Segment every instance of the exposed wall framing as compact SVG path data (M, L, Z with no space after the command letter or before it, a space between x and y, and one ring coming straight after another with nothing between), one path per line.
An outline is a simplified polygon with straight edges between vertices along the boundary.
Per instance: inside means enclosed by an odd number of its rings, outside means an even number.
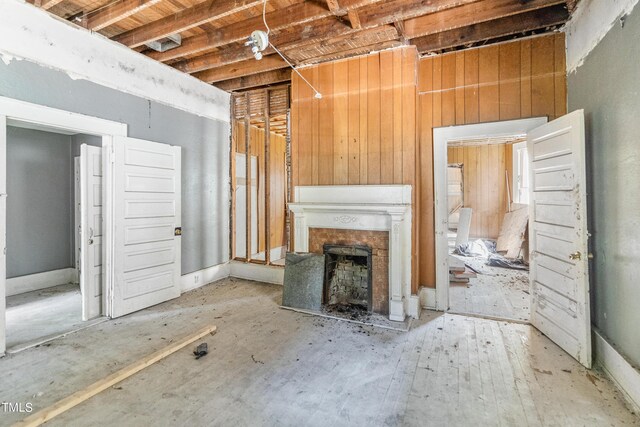
M234 95L232 99L231 178L231 249L232 259L240 261L268 265L282 258L288 246L288 222L286 206L289 193L288 138L290 93L289 85L244 92ZM238 234L242 226L239 215L244 214L244 235ZM244 165L237 166L237 155L244 155ZM272 253L275 248L282 255L277 257ZM241 190L243 183L238 179L244 179L244 195ZM243 246L238 236L246 240ZM244 171L239 171L237 167L244 167Z

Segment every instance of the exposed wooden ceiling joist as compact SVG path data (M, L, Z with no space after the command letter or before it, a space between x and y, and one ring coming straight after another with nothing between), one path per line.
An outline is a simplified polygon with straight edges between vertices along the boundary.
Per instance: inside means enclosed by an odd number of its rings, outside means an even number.
M64 0L31 0L30 3L34 4L34 5L43 9L48 10L52 8L62 2Z
M182 57L246 39L253 30L266 30L262 16L258 16L234 23L214 31L190 38L184 40L180 47L164 52L149 52L150 57L163 62ZM268 13L266 17L269 27L273 31L292 26L293 23L300 24L323 17L332 15L329 11L320 5L310 2L305 2L290 6L282 10Z
M420 53L433 52L438 52L443 50L501 37L558 25L564 23L568 18L567 9L562 5L556 5L551 7L527 12L498 19L462 27L409 40L411 44L415 45Z
M563 4L566 0L532 0L524 1L502 0L480 0L480 1L461 6L436 13L415 18L405 21L405 28L406 36L410 39L475 24L492 20L557 4Z
M96 31L103 29L139 12L160 2L162 0L120 0L103 7L99 8L94 11L89 12L84 15L84 26L89 29Z
M216 83L215 86L227 91L239 91L264 86L279 84L285 82L290 81L292 72L290 68L283 68L275 70L247 76L231 79Z
M421 53L440 52L481 42L490 43L539 31L550 31L565 22L578 0L268 0L266 18L271 30L270 41L296 65L314 63L352 56L404 44L415 44ZM244 42L253 30L266 30L262 15L263 0L27 0L65 18L80 17L82 25L108 36L152 58L166 63L226 90L238 90L286 81L291 74L287 64L268 46L262 61L256 61ZM182 46L163 52L157 52L144 48L147 43L174 34L181 34Z
M282 68L288 67L288 64L278 55L265 56L260 62L252 59L224 66L203 71L193 74L196 77L208 83L213 83L231 78L242 77L240 76L255 74Z
M207 0L192 7L129 31L115 37L114 40L131 47L136 47L152 41L202 25L254 6L262 4L263 0Z

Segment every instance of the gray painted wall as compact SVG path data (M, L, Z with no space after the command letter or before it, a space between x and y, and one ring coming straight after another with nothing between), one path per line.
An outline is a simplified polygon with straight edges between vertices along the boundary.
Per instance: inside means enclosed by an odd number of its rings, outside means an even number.
M13 127L7 128L7 278L66 268L74 266L73 221L73 166L70 136Z
M637 329L640 324L640 197L640 75L638 65L640 57L640 7L636 7L622 28L618 23L588 56L584 64L568 77L569 110L585 109L587 144L587 165L589 204L588 209L592 249L595 256L591 266L592 321L636 366L640 365L640 336Z
M83 80L73 80L64 73L39 66L27 61L14 61L7 65L0 60L0 95L25 101L129 124L129 136L178 146L182 146L182 274L226 262L229 258L228 232L229 228L229 137L230 127L228 123L201 117L151 101L124 93Z

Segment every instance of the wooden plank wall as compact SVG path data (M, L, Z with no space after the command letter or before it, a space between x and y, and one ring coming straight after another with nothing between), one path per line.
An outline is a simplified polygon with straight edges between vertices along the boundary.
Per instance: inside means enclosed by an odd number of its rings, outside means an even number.
M270 172L271 197L270 204L270 240L272 248L275 248L286 245L285 227L286 201L286 138L271 131L270 136L270 144L271 150L270 161L271 165ZM249 130L250 144L250 155L257 156L258 168L258 236L252 236L253 239L258 238L258 251L264 251L266 242L265 229L265 197L265 130L251 125ZM246 149L245 140L245 122L235 120L233 132L235 139L236 152L244 154ZM257 177L252 177L253 181Z
M301 70L303 76L323 94L322 99L315 99L313 90L294 73L292 77L291 132L291 150L292 186L327 185L401 184L411 184L414 189L414 219L418 209L416 196L419 183L417 166L416 110L417 72L418 56L415 47L407 46L372 54L308 67ZM413 259L413 290L417 293L418 283L418 244L414 238ZM414 237L418 231L418 223L414 220Z
M433 174L433 128L437 127L543 116L553 119L566 113L565 41L562 32L548 35L417 59L415 49L409 46L360 57L303 68L302 73L324 96L315 100L313 90L294 74L292 79L291 134L291 185L412 184L414 193L414 241L412 266L413 292L417 292L418 285L435 287L435 253ZM416 69L418 95L415 90Z
M507 210L507 189L505 173L506 169L506 144L489 144L491 145L456 147L448 147L448 163L463 163L464 201L464 206L473 209L470 233L471 237L497 239L502 225L503 217Z
M421 59L419 64L418 79L419 93L417 102L418 110L421 182L419 207L420 285L435 287L435 261L433 170L433 128L437 127L543 116L553 119L567 113L565 41L563 32L478 48L465 50Z

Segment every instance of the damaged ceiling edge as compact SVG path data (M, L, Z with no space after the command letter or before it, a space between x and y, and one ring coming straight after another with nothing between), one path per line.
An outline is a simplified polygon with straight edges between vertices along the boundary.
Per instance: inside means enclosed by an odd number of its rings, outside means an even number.
M73 25L29 4L15 0L3 0L0 4L0 38L5 41L0 49L1 60L7 65L15 60L26 60L64 73L74 80L85 80L135 96L156 102L200 116L229 123L229 104L230 95L226 92L140 54L101 35Z
M566 35L567 74L571 74L582 65L589 54L599 43L614 25L620 23L620 18L629 14L637 4L639 0L612 0L608 1L596 0L581 0L578 4L576 9L563 29Z

